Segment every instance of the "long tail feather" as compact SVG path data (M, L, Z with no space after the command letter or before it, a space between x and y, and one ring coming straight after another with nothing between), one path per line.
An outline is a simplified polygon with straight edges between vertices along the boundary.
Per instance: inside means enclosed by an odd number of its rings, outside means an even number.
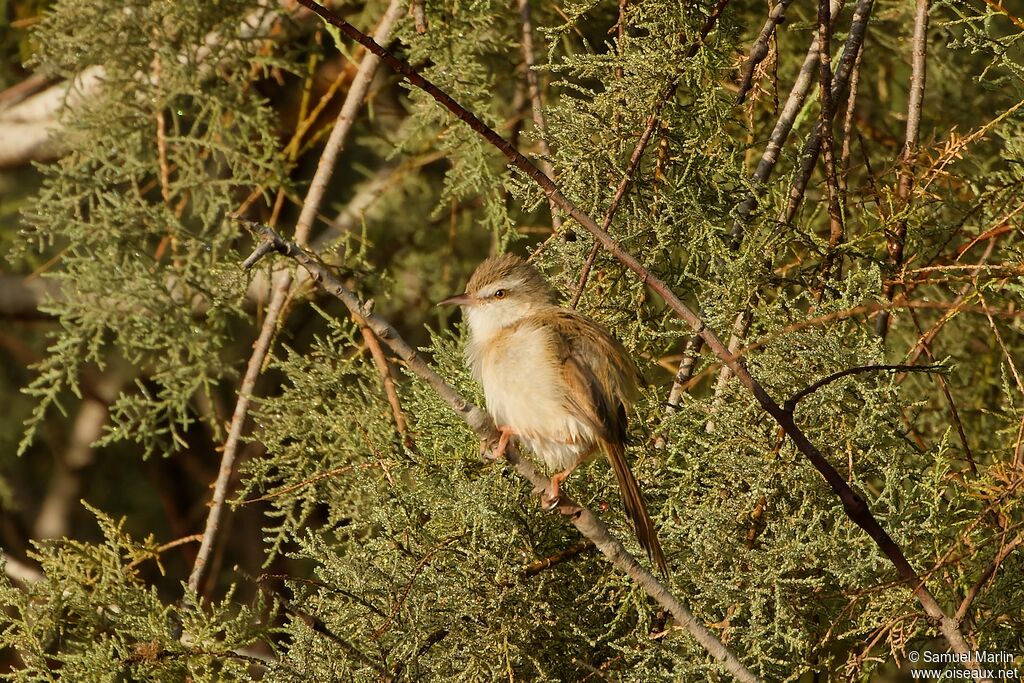
M650 559L665 577L669 576L668 566L661 547L654 524L651 518L644 498L626 460L623 443L605 442L604 446L619 486L627 515L632 522L639 543L646 551Z

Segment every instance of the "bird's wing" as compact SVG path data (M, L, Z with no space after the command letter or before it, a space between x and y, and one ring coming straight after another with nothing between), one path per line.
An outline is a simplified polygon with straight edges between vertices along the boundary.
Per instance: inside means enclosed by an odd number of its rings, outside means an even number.
M641 375L626 349L599 325L571 311L562 309L550 317L550 325L554 338L555 349L566 384L576 389L569 395L587 399L575 401L578 413L589 418L603 439L624 442L627 428L626 411L637 397Z
M552 328L563 380L568 387L567 398L576 414L586 418L598 434L616 477L627 515L633 524L638 540L651 559L664 574L668 574L667 564L644 498L626 460L625 449L627 421L626 410L637 394L640 373L624 348L599 325L568 311L564 311L555 316Z

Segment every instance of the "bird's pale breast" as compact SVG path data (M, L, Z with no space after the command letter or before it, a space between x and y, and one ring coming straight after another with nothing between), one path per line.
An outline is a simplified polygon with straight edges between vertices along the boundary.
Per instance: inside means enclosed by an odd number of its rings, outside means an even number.
M488 411L499 426L508 425L524 443L552 469L564 469L572 465L580 455L591 449L596 442L596 436L591 427L570 408L560 365L553 349L550 333L541 326L522 324L507 329L482 343L471 343L469 353L474 372L484 389Z

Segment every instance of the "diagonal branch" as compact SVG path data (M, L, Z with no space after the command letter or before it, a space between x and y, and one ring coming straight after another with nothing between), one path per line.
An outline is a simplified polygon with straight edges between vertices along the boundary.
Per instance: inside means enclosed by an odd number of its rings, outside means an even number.
M299 263L323 289L342 301L359 324L365 324L405 362L410 370L429 385L482 440L493 442L500 436L488 413L468 401L441 377L397 331L390 323L374 314L321 263L294 243L284 241L270 228L255 222L242 220L243 224L265 243ZM570 520L583 536L593 542L616 568L630 576L644 591L672 613L679 623L719 662L740 681L759 681L718 638L699 621L685 605L636 560L609 531L606 525L594 513L562 494L555 509ZM528 461L520 456L511 443L506 453L506 461L537 490L545 491L551 482ZM266 252L261 243L256 250Z
M792 416L783 409L748 371L742 360L730 353L719 337L679 298L665 282L650 272L588 215L562 194L558 186L501 136L444 92L360 31L313 0L298 0L303 4L374 53L411 83L431 96L503 153L509 163L537 183L564 212L593 234L598 241L625 266L636 274L697 334L701 336L709 349L731 368L737 379L775 420L823 477L841 500L846 514L871 537L915 594L928 616L938 622L940 630L953 650L963 655L972 669L980 669L976 656L970 649L955 619L946 614L907 559L899 545L892 539L871 512L863 498L853 491L844 479L797 425ZM547 480L529 466L531 481L543 482ZM861 0L869 7L873 0ZM631 565L641 569L633 558ZM517 467L527 477L527 472Z

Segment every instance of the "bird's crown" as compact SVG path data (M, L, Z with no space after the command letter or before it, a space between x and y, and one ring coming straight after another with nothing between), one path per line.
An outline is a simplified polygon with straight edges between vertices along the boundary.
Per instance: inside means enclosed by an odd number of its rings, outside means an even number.
M524 259L513 254L505 254L500 256L490 258L481 263L475 270L466 287L467 294L481 300L511 296L550 303L554 297L554 292L548 283L535 267Z

